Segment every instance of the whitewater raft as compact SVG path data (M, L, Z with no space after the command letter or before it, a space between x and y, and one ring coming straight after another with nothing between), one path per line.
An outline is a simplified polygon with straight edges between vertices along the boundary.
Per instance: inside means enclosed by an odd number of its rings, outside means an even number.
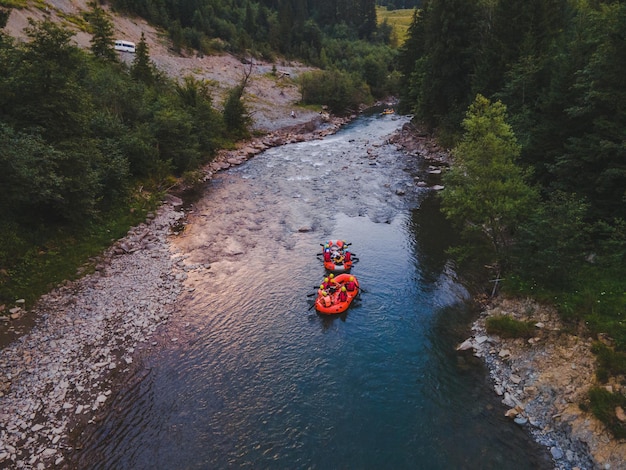
M331 240L324 245L323 243L322 255L323 263L326 270L332 273L348 273L352 267L354 262L352 253L346 249L350 244L340 240L335 241Z
M334 276L328 288L324 289L320 288L315 302L315 308L320 313L330 315L339 314L346 311L359 292L359 283L355 276L345 273ZM342 291L342 287L345 288L346 300L340 300L340 294Z

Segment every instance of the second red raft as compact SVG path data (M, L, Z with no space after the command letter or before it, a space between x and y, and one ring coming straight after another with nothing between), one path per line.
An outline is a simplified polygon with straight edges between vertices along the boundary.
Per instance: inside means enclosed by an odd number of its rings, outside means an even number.
M335 276L331 282L331 286L327 289L322 289L318 290L318 295L315 302L315 307L318 312L325 314L338 314L344 312L350 305L353 300L359 293L359 286L357 278L350 274L344 273ZM345 300L340 300L341 296L342 287L345 288Z

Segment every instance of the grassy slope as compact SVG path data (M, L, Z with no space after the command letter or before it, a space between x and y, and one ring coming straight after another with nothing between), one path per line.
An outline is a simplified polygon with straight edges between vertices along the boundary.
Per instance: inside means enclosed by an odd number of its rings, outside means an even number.
M412 22L414 9L401 9L390 11L383 7L377 6L377 17L378 23L382 23L385 19L389 25L391 25L398 37L398 46L402 45L406 39L407 31Z

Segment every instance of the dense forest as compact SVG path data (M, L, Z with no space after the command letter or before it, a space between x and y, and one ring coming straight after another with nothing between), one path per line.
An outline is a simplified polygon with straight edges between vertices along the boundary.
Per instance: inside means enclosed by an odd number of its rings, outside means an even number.
M545 299L556 305L573 328L584 324L593 333L610 333L615 349L610 351L602 342L596 346L600 363L599 379L626 372L626 328L623 323L626 312L626 104L626 7L625 1L571 0L510 1L425 0L415 16L397 62L402 75L401 90L402 107L452 149L453 167L443 178L447 189L441 193L442 209L462 232L467 244L456 249L459 259L488 266L505 290ZM599 416L603 413L616 435L626 435L626 427L617 422L610 410L625 400L621 394L592 393L591 405Z
M422 0L377 0L376 3L377 5L382 6L390 10L403 9L407 9L420 8L422 5Z
M496 132L496 118L490 115L494 110L475 101L478 95L505 106L498 119L510 127L517 147L510 156L526 175L523 182L537 191L537 199L499 230L506 230L496 246L500 263L519 264L520 270L546 285L566 288L584 254L617 266L624 265L626 252L624 224L626 216L626 87L623 80L626 64L626 5L621 2L573 2L562 0L519 2L504 0L490 3L452 0L430 0L416 14L399 59L402 76L402 100L404 107L451 144L467 145L466 138L487 149ZM481 119L494 119L480 136L475 127ZM487 172L493 161L483 160L475 170ZM464 226L477 226L483 222L464 220ZM483 216L503 220L505 213ZM523 247L523 253L515 257L513 251ZM468 114L469 105L474 106L474 114ZM464 152L456 153L461 161Z
M617 351L602 355L607 373L625 370L626 358L626 293L622 282L626 277L626 85L626 3L621 1L575 0L421 0L112 0L111 7L119 13L139 15L168 32L174 53L192 50L199 54L228 52L243 57L299 59L320 69L301 78L303 103L329 105L333 113L347 112L374 99L397 93L403 110L452 150L453 166L445 175L441 209L457 224L467 243L455 250L459 261L489 267L505 290L550 300L572 324L583 323L594 332L611 331ZM46 269L75 253L80 256L76 241L96 236L106 241L146 213L154 197L171 185L174 177L191 177L199 164L210 160L216 150L246 136L248 120L241 86L233 88L221 112L216 109L204 83L190 79L175 83L162 75L152 64L146 42L140 42L132 65L120 64L112 48L112 21L96 3L83 17L94 39L87 52L70 44L71 32L49 21L31 23L26 42L17 42L0 31L0 247L0 302L43 292L52 275ZM397 50L392 27L376 19L376 8L415 8L406 42ZM0 11L0 27L6 23L8 10ZM42 274L42 286L33 282L34 273ZM131 205L135 219L127 217Z

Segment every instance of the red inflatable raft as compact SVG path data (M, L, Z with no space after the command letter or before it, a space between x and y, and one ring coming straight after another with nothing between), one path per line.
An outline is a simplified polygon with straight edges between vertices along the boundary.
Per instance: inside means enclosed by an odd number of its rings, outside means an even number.
M318 295L315 302L315 307L317 311L323 314L338 314L344 312L350 305L352 301L359 293L359 285L356 277L346 273L342 273L334 277L331 283L331 287L326 290L322 289L318 290ZM340 301L340 293L344 287L345 288L346 300Z
M349 272L353 264L352 255L349 251L345 249L349 244L347 244L341 240L333 241L331 240L324 245L322 251L324 268L329 271L335 273L345 273Z

